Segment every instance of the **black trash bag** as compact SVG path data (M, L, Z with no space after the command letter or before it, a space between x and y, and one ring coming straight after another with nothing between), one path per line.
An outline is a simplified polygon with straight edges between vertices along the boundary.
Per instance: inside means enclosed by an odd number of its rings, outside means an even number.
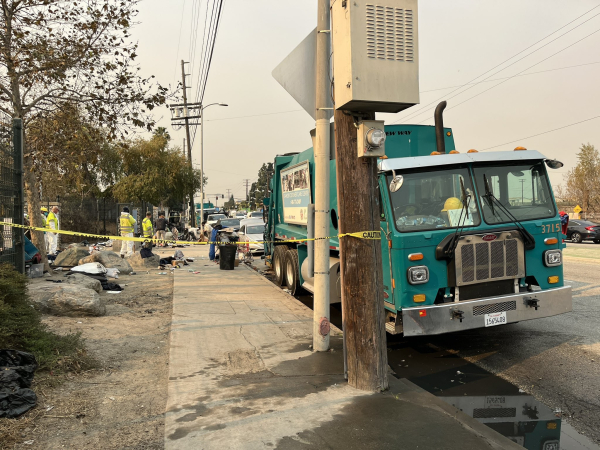
M37 398L36 393L29 388L33 380L34 374L38 366L34 356L28 353L15 350L0 350L0 417L14 418L26 412L37 404Z

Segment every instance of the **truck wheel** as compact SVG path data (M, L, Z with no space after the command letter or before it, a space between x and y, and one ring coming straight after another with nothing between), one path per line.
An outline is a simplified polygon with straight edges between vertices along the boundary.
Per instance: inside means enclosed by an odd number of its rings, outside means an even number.
M578 243L582 242L582 237L580 233L576 232L574 232L571 237L571 239L573 243Z
M300 290L299 281L299 271L298 252L295 248L287 252L285 256L285 284L290 291L293 296Z
M285 257L288 251L288 247L284 245L279 245L275 247L273 255L273 268L275 272L275 279L274 281L277 286L281 286L285 280Z

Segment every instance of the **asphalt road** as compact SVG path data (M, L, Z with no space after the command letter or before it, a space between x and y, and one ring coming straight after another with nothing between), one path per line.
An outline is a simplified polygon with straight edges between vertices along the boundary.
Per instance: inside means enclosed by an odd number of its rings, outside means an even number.
M573 287L573 312L559 316L507 325L430 337L408 338L388 336L388 359L398 377L406 377L417 383L422 374L436 375L435 384L444 383L437 378L448 378L445 382L456 382L456 365L465 373L471 372L482 378L477 385L481 392L459 395L519 395L520 389L548 407L582 434L600 445L600 246L597 259L573 260L567 257L565 261L565 282ZM593 448L586 445L577 445L578 437L574 431L568 443L561 441L561 447L568 450ZM476 372L477 368L484 369L516 386L513 392L509 385ZM341 313L338 306L331 308L331 321L341 327ZM298 299L312 308L312 296L308 295ZM594 248L594 244L574 244L568 243L568 247ZM476 369L468 369L461 360L472 364ZM461 361L450 361L447 356L457 356ZM265 269L260 263L261 272Z
M428 343L451 352L509 381L553 409L562 411L563 417L580 432L600 444L600 259L588 262L570 261L565 260L565 281L573 287L573 312L557 316L514 324L445 335L428 339ZM589 246L589 244L568 244L570 245Z

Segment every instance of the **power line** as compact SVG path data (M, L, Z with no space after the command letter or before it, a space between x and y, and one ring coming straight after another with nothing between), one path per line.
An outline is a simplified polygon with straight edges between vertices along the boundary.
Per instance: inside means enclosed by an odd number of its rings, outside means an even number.
M230 120L242 118L246 118L264 116L281 114L297 112L301 111L305 111L302 109L295 109L297 110L292 110L275 112L269 113L259 114L240 116L231 117L227 118L211 119L206 121L211 121Z
M578 43L599 32L600 32L600 29L597 30L589 34L577 41L558 51L544 59L534 64L512 76L489 88L461 102L447 109L453 109L483 94L508 81L518 75L536 66L562 52L570 48ZM425 119L418 123L423 123L429 119Z
M516 75L512 77L519 77L532 75L550 72L586 66L597 64L600 64L600 60L599 62L593 62L582 64L551 69L528 73ZM427 93L436 91L448 89L465 86L463 85L459 86L450 86L443 88L439 88L422 91L419 93ZM473 84L478 84L482 83L487 82L497 81L512 78L510 77L503 77L499 78L495 78L479 82Z
M213 7L207 33L208 40L205 47L203 49L202 62L200 74L200 81L196 95L196 102L202 104L203 101L210 69L220 22L222 7L225 0L214 0ZM192 138L192 145L195 140L197 130L195 128Z
M520 142L526 139L528 139L553 132L570 127L583 123L600 118L600 115L589 118L567 125L550 130L526 137L521 138L501 144L490 147L484 148L482 151L488 150L506 145L517 142Z
M176 57L175 69L174 76L174 80L176 80L178 64L177 64L179 59L178 57L179 51L182 32L182 28L185 10L185 4L186 0L183 1L181 20L180 21L180 22L178 42L177 46Z
M600 14L600 13L595 15L559 36L516 61L494 73L478 83L473 83L474 81L508 62L551 36L592 11L600 6L600 5L597 5L569 22L533 44L529 46L483 73L443 97L437 99L409 114L408 116L398 119L395 123L401 120L407 120L420 114L430 106L445 98L446 99L452 98L468 90L513 65L543 48L558 39L574 30ZM473 84L473 85L451 97L444 98L450 95L468 85Z

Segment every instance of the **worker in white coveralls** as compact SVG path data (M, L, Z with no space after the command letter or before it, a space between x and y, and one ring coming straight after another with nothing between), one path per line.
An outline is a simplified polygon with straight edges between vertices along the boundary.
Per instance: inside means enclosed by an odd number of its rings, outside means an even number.
M60 209L56 206L53 206L47 217L47 228L51 230L59 230L58 219L57 215ZM48 255L56 255L57 249L58 238L58 234L50 231L46 233L48 241Z
M120 217L120 231L122 237L133 237L134 225L136 224L136 220L129 213L129 207L124 207ZM133 241L122 241L121 249L120 254L122 259L126 256L132 256L133 252Z

